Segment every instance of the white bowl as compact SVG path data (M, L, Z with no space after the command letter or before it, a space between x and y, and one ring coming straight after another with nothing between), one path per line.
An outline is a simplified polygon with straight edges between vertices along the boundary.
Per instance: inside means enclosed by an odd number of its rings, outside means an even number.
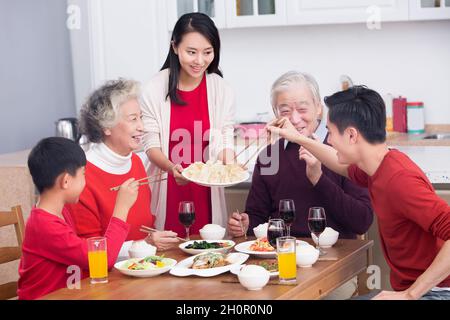
M226 229L222 227L218 228L206 228L207 224L206 226L199 230L201 238L204 240L221 240L224 238L226 231Z
M267 237L268 223L264 223L266 224L261 224L256 227L253 228L254 233L256 237L256 238L260 239L261 238Z
M139 240L141 241L134 241L129 250L128 251L130 258L137 258L141 259L150 256L154 256L156 253L157 249L156 247L149 244L144 240Z
M267 270L260 266L254 265L245 265L240 271L238 275L239 282L247 289L253 291L260 290L268 283L270 278L270 274Z
M320 235L320 247L325 248L329 248L333 246L337 241L339 236L339 232L335 231L335 230L330 228L326 228L324 232ZM317 245L317 238L315 234L311 233L312 240L313 240L316 245Z
M303 244L301 245L297 245L296 250L296 262L298 267L309 268L307 267L312 267L313 264L318 260L320 251L308 244Z

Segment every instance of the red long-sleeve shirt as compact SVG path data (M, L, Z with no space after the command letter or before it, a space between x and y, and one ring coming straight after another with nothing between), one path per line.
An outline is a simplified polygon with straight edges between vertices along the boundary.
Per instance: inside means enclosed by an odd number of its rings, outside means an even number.
M450 208L447 203L436 195L433 187L423 172L409 157L397 150L391 150L385 157L374 175L370 177L364 172L355 166L350 166L348 173L351 179L362 186L368 187L373 207L378 219L379 231L382 246L386 261L391 269L391 285L394 290L400 291L409 288L416 280L431 264L445 242L450 239ZM438 287L450 287L450 275L441 283Z
M64 220L41 209L33 208L27 222L22 250L22 255L19 267L19 276L18 293L19 299L36 299L53 291L67 286L67 280L72 274L67 272L68 266L79 266L82 271L82 278L87 277L89 268L88 264L87 241L77 236L71 217L67 209L63 209ZM121 247L127 236L129 229L129 225L121 220L113 217L104 235L107 239L108 269L112 268L116 260Z

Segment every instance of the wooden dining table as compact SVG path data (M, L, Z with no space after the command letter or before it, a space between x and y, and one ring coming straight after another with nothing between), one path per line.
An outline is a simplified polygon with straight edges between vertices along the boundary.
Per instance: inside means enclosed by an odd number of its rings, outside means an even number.
M262 289L258 291L249 291L238 282L237 276L229 272L217 276L204 278L195 276L181 277L173 276L168 272L155 277L143 278L132 277L124 275L117 270L110 271L108 277L108 283L102 284L90 284L89 278L82 279L80 289L63 288L41 298L43 299L54 300L190 300L263 300L320 299L352 278L365 271L368 266L368 251L373 245L373 240L355 240L339 239L333 247L326 249L327 254L320 259L310 268L297 268L297 283L293 285L283 285L278 283L278 279L271 278L270 282ZM164 252L164 256L180 261L190 256L177 247ZM266 260L251 255L245 264L257 263ZM237 243L244 242L244 238L232 239ZM311 239L300 239L311 243Z

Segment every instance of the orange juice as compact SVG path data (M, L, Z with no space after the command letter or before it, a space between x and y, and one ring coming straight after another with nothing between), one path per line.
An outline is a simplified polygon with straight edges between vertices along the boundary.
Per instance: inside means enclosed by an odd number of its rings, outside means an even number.
M106 250L100 250L98 251L92 251L88 252L89 270L91 279L100 279L107 278L108 274L108 268L107 254Z
M296 253L294 252L289 252L287 253L278 253L278 258L279 278L282 280L287 280L296 279L297 272L296 263Z

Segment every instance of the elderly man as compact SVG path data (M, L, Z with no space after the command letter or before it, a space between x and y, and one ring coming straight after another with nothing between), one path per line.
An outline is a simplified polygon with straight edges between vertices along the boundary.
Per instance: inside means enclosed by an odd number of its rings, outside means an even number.
M261 153L257 160L252 179L252 185L247 199L245 214L233 213L229 221L229 231L234 236L243 236L241 222L248 234L253 234L253 227L266 222L271 218L279 217L278 207L281 199L293 199L296 207L295 219L291 227L291 235L299 237L310 237L310 232L307 223L308 208L320 206L326 210L327 226L331 227L339 232L341 238L356 238L356 234L364 234L373 222L373 214L367 190L357 186L349 180L327 169L310 153L297 144L282 139ZM318 85L312 76L298 72L292 71L283 75L273 84L271 93L273 109L277 117L288 117L299 133L325 141L327 132L325 123L321 121L323 110ZM273 165L273 161L278 161L278 170L273 174L266 173L268 167ZM261 158L268 154L272 162L268 164Z

